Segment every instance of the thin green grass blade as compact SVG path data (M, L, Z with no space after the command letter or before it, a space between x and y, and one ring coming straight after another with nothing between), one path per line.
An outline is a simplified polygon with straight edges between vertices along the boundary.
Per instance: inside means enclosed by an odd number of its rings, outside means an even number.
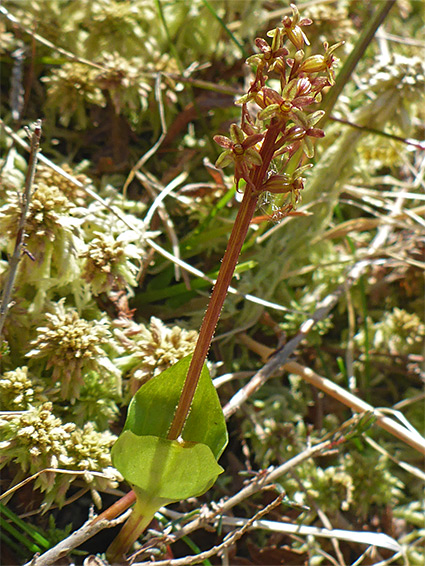
M322 107L325 112L325 114L318 124L319 127L323 127L324 122L329 116L344 87L349 80L355 68L365 52L379 27L382 23L395 3L395 0L377 1L377 7L375 12L367 24L357 42L352 52L351 52L337 76L335 84L330 90L326 96Z
M192 235L193 236L199 235L203 230L207 228L221 210L227 206L227 205L234 197L236 190L235 184L231 189L226 191L226 192L223 196L211 210L208 215L200 224L195 230Z
M0 513L4 515L8 519L14 522L16 526L33 538L35 542L46 549L50 548L50 542L33 527L25 522L9 509L2 504L0 504Z
M227 26L226 24L207 0L201 0L204 5L211 13L217 20L223 28L229 37L240 50L242 56L246 59L248 55L243 46Z
M170 35L169 30L162 8L160 0L155 0L156 5L158 14L168 41L168 46L172 55L176 62L180 73L183 74L184 66L182 62L178 52Z
M41 552L41 548L29 540L25 537L11 524L1 517L0 518L0 526L2 533L2 537L5 530L9 535L14 537L20 544L24 546L29 550L34 553Z
M182 536L182 541L186 543L186 545L196 554L194 555L198 555L202 552L201 550L196 544L195 542L191 540L188 536ZM201 562L205 566L212 566L211 562L207 559L206 559Z
M194 291L206 288L211 287L211 283L209 281L202 279L196 279L191 282L191 290L188 290L184 283L179 283L173 286L168 286L163 288L151 290L139 295L132 301L135 306L152 303L157 301L182 295L186 301L191 295L195 295ZM251 260L242 263L236 267L235 274L239 274L252 269L258 264L255 261ZM206 274L211 279L216 279L219 270Z

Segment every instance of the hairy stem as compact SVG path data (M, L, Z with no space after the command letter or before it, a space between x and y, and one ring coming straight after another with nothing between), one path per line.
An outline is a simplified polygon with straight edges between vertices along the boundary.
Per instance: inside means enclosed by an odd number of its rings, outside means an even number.
M185 424L201 373L227 293L250 223L256 207L260 189L274 153L274 145L280 129L276 126L270 126L265 137L260 154L262 158L262 165L257 167L254 171L252 182L255 189L247 185L241 205L236 218L222 262L218 276L202 324L192 359L179 401L168 435L168 439L173 440L177 439L181 433Z

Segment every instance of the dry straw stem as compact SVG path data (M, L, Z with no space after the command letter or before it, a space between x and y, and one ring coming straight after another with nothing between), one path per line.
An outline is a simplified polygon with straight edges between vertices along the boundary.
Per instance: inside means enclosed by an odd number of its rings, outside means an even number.
M293 361L289 361L282 366L281 370L298 375L306 381L317 388L336 399L357 413L368 412L372 413L376 418L379 426L404 442L425 456L425 439L418 433L414 434L413 432L382 413L382 412L328 379L319 375L309 368L307 368ZM275 351L255 341L245 334L240 336L240 341L265 359L269 358Z
M392 419L382 414L382 412L331 381L325 378L320 376L312 370L292 361L285 363L284 369L291 373L297 374L309 383L336 399L356 412L372 412L376 419L379 426L404 442L425 456L425 439L419 433L415 434L414 433Z
M252 480L250 484L228 499L215 505L213 509L206 511L173 534L166 537L165 544L170 544L184 536L214 521L216 517L226 513L252 495L272 485L280 477L306 460L325 452L330 448L332 443L328 440L307 449L275 469L271 468ZM116 519L112 520L103 520L96 522L90 519L83 526L57 545L43 554L34 558L23 566L48 566L54 563L103 529L112 527L124 522L132 511L128 511ZM148 562L143 564L152 564Z
M332 442L328 440L314 446L307 448L302 452L276 468L271 467L263 472L258 474L250 483L233 496L214 505L214 508L210 510L203 508L201 513L197 518L183 526L175 533L169 535L164 539L164 544L171 544L176 541L198 529L203 527L229 512L232 508L241 503L249 497L265 489L272 487L275 481L306 460L319 455L327 451L331 447ZM163 566L171 563L168 561L160 561L157 566ZM137 566L146 566L153 563L149 562L137 563Z
M291 355L317 322L326 318L331 311L336 305L343 294L357 282L361 275L365 273L370 264L370 260L364 259L354 264L346 273L344 283L336 288L336 290L319 302L316 311L301 325L298 333L281 349L274 353L263 367L252 377L250 381L231 398L223 410L225 417L229 417L237 411L240 406L264 384L268 378L280 370L288 361ZM377 234L365 252L364 257L376 257L382 249L385 254L384 246L390 235L393 228L392 219L397 217L402 210L404 201L403 192L400 192L388 219L388 224L382 225L378 230Z
M279 495L274 501L259 511L252 517L244 522L241 528L227 535L222 543L196 555L188 556L178 559L150 562L152 561L139 563L133 561L133 566L139 566L151 564L154 564L158 566L189 566L193 564L197 564L215 555L223 553L226 549L230 547L238 540L256 523L264 516L270 512L282 502L283 495Z

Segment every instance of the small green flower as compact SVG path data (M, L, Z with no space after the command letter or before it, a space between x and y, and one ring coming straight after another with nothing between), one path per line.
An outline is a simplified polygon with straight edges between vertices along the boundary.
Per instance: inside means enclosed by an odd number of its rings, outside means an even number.
M257 149L253 147L257 144L264 138L264 134L254 134L247 136L239 126L232 124L230 128L230 138L219 135L214 136L213 140L226 150L217 158L216 167L224 168L233 161L235 166L235 178L236 188L238 189L240 179L244 179L248 185L252 185L250 177L250 172L253 166L261 166L262 162L262 158Z
M312 166L312 164L307 164L307 165L297 168L292 175L284 174L272 174L262 186L262 192L265 191L272 194L284 194L291 193L291 211L295 209L296 205L300 200L300 194L304 187L304 182L305 180L302 176L304 172Z
M282 37L281 28L276 28L271 46L262 38L256 38L255 43L258 48L261 52L260 54L255 54L249 57L246 61L249 64L257 66L260 65L271 71L275 69L284 69L285 61L284 57L290 53L285 47L282 47Z
M295 110L301 110L315 102L315 97L312 91L312 85L307 77L292 80L284 87L281 94L268 87L264 87L255 97L256 102L262 109L257 116L261 120L265 120L275 116L284 124L291 118L294 122L296 117Z
M282 33L287 35L288 38L291 42L296 48L298 50L302 49L305 45L309 45L308 39L302 30L301 27L307 26L313 24L312 20L308 18L304 18L300 19L300 15L298 10L295 4L291 4L292 12L293 12L292 17L286 16L283 17L282 22L283 26Z
M325 55L316 54L309 57L304 61L303 61L298 69L298 73L314 73L324 71L326 71L330 85L335 84L335 73L333 66L337 59L333 56L333 52L345 42L340 42L335 44L330 47L327 42L324 42Z
M44 360L46 371L53 367L52 378L53 382L60 381L62 398L73 402L78 396L79 391L84 382L85 373L91 371L106 372L119 378L119 373L106 354L102 346L111 343L112 339L107 320L89 321L80 318L76 310L71 308L66 309L62 299L55 307L56 312L52 314L46 314L47 326L37 328L37 338L30 343L35 347L26 356L32 359Z

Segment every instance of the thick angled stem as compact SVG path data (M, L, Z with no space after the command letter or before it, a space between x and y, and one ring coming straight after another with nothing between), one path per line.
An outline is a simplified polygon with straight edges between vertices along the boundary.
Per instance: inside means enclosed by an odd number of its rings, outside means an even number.
M108 560L111 564L122 564L125 559L125 556L133 544L143 532L153 519L155 513L161 505L151 504L137 500L132 513L117 536L108 548L106 553Z
M274 145L280 129L276 126L270 126L265 137L260 154L262 158L262 165L256 168L254 172L252 182L254 189L247 184L242 202L236 218L222 262L221 266L200 331L192 359L172 424L168 433L168 439L175 440L181 434L194 396L199 379L223 305L251 220L255 210L258 198L263 181L274 153Z

